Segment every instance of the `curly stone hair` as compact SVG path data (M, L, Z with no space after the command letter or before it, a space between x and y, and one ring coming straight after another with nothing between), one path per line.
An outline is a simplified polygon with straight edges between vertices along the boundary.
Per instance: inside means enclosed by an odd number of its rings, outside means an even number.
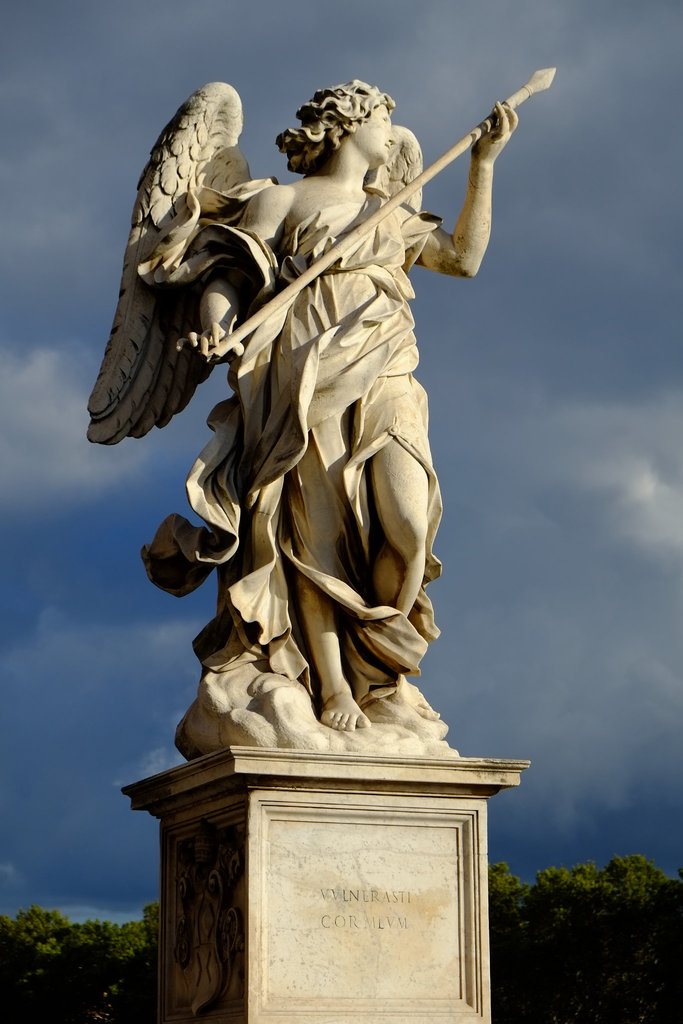
M354 133L361 123L379 106L384 105L390 113L396 105L391 97L377 88L359 80L355 79L350 82L326 89L318 90L310 101L306 103L298 110L296 115L302 123L302 128L289 128L277 136L276 143L280 151L288 156L288 170L306 175L314 172L320 168L340 145L345 136Z

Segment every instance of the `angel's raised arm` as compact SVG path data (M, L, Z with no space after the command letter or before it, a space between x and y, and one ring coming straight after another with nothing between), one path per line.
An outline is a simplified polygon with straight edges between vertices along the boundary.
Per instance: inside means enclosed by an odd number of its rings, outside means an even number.
M508 141L518 122L517 115L513 109L498 103L494 109L495 119L494 126L490 132L482 136L473 147L465 201L452 235L438 227L429 237L418 260L419 264L431 270L459 277L472 277L477 273L489 242L491 228L493 168L494 162Z

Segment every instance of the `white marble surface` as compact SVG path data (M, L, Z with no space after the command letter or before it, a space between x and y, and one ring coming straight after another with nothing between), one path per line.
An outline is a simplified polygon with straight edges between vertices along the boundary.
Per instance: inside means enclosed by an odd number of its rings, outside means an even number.
M230 977L203 1013L210 1019L246 1024L354 1024L389 1019L394 1024L489 1022L486 820L488 798L503 788L516 786L528 762L498 759L401 757L266 750L246 747L204 757L126 788L134 806L162 818L162 1024L190 1024L192 999L202 990L198 969L181 970L176 952L179 921L197 919L183 934L199 934L199 924L230 911L241 923ZM216 882L187 903L178 895L182 864L199 879L215 875L226 892L222 910L216 903ZM220 964L207 938L194 956L215 979ZM239 847L239 871L227 872L232 849ZM217 837L209 854L206 831Z
M471 875L479 812L461 813L452 808L382 806L331 800L312 806L309 799L303 807L297 802L263 808L263 904L268 926L257 928L262 969L256 979L264 1012L348 1012L349 1002L367 1012L399 1014L453 1011L482 997L473 984L472 967L482 936L472 934L473 897Z
M181 411L218 360L230 361L229 391L209 416L213 433L186 480L189 503L205 525L198 527L176 513L167 517L142 553L151 581L177 597L190 593L217 569L218 612L194 643L202 667L198 696L179 727L176 744L188 760L238 743L266 747L442 754L445 728L423 695L405 679L419 675L420 661L439 632L426 588L441 572L433 547L442 507L428 439L427 397L414 375L419 360L410 305L414 294L408 275L414 264L454 277L472 277L478 270L490 236L493 166L517 127L513 107L498 104L484 131L473 132L468 182L452 232L440 228L440 218L419 210L417 192L400 201L401 188L418 177L422 162L418 140L392 124L393 99L377 87L357 80L317 91L296 113L302 125L282 131L276 141L298 179L282 186L273 178L252 181L240 144L242 102L232 86L214 82L192 95L162 132L140 179L114 325L90 404L90 440L112 445L128 435L140 437ZM319 262L341 238L352 241L344 255L321 272ZM235 332L256 309L264 320L239 341Z

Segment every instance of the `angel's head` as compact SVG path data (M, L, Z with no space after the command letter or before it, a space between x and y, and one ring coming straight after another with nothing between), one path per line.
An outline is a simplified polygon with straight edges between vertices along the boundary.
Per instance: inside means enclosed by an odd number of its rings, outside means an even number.
M375 87L356 79L348 83L317 91L311 100L297 111L297 116L302 123L301 128L288 128L276 138L277 147L288 156L288 170L309 175L319 169L339 147L345 137L354 133L372 114L377 107L384 107L388 113L396 106L392 98Z

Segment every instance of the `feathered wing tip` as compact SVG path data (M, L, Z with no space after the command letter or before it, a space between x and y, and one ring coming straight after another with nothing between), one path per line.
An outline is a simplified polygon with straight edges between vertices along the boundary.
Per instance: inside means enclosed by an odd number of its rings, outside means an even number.
M211 367L190 349L177 350L176 341L200 327L198 317L199 287L161 291L142 281L137 270L155 248L189 191L205 186L223 192L250 178L248 165L237 144L243 127L242 103L236 90L225 82L208 83L189 97L159 136L139 180L131 230L125 254L119 300L103 361L88 407L91 417L88 438L97 443L114 444L126 436L144 436L154 425L163 426L187 404L199 383L207 377Z
M392 125L392 135L394 143L387 162L380 171L378 183L391 197L412 181L422 172L423 166L422 150L416 137L408 128L397 125ZM417 213L421 208L422 190L418 190L407 202Z

